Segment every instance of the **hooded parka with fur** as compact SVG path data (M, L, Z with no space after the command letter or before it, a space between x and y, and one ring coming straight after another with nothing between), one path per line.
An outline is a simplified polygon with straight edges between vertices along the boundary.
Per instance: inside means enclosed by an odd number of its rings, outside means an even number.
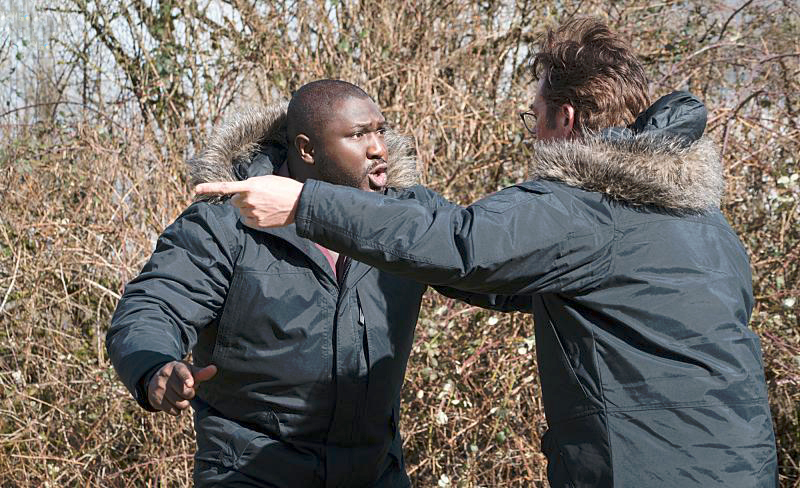
M400 392L425 285L352 261L337 278L323 254L313 243L297 236L294 227L258 231L244 226L234 206L218 199L193 203L159 238L155 251L139 276L128 284L116 310L107 337L107 350L121 379L143 407L150 409L144 388L151 374L166 362L182 359L191 351L196 366L217 365L218 374L200 386L193 403L198 447L195 458L195 486L348 487L410 485L404 468L398 423ZM193 183L240 180L273 172L273 162L285 158L285 106L247 113L217 131L200 157L190 162ZM387 132L389 186L407 187L416 181L416 163L404 139ZM506 307L514 304L490 297L475 299L487 306Z
M702 136L707 114L699 100L682 92L661 99L631 127L568 141L536 145L531 180L492 194L464 209L451 205L432 210L421 202L364 194L318 182L305 183L296 216L298 234L397 275L474 292L526 295L532 300L537 354L545 413L550 427L541 444L549 461L548 474L552 487L776 487L776 451L758 337L747 327L753 304L750 268L746 251L718 208L723 188L721 161L713 144Z

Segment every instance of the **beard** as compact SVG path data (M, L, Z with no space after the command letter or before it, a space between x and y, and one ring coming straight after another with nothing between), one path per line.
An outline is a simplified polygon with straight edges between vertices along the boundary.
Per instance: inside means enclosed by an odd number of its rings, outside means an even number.
M348 186L356 188L361 188L370 170L369 167L356 171L348 172L341 169L330 159L325 155L318 155L315 162L317 166L317 171L321 179L326 182L338 185Z

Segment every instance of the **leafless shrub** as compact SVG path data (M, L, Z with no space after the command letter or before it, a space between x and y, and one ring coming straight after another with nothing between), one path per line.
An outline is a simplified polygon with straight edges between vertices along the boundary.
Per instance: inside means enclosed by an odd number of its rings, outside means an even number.
M190 486L193 445L191 420L146 414L133 403L112 371L103 349L103 335L124 283L136 274L151 251L155 237L191 199L182 162L199 147L211 126L241 106L283 98L304 82L323 77L348 78L375 96L396 129L414 137L427 183L461 204L525 178L527 150L514 112L528 102L530 46L545 29L576 13L600 15L631 40L647 65L655 98L674 89L688 89L702 96L711 110L708 131L723 151L729 187L724 209L751 253L757 302L751 325L762 340L779 449L782 487L800 486L800 330L798 326L800 155L800 13L794 2L702 2L586 1L551 4L522 0L471 2L302 1L298 2L164 2L65 0L46 10L72 24L74 34L58 39L72 70L57 86L59 106L73 109L65 114L52 113L33 126L18 114L32 98L0 111L0 486ZM544 425L529 316L488 314L431 294L426 297L404 391L403 429L410 472L416 486L546 486L545 461L538 448Z

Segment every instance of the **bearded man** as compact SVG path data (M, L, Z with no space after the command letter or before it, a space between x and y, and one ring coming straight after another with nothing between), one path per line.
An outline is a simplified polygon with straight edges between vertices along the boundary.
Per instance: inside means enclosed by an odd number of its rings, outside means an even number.
M110 358L123 381L143 409L177 414L193 405L197 438L194 475L195 486L348 487L409 487L403 460L399 423L400 392L425 285L377 270L297 236L294 227L260 231L244 226L236 206L247 208L240 195L229 201L213 199L194 203L160 236L156 249L139 276L128 284L113 317L106 341ZM194 182L237 180L275 173L301 182L312 178L364 190L383 190L389 185L406 189L416 181L416 164L405 139L387 132L383 115L369 96L357 86L339 80L321 80L302 86L287 105L249 113L217 131L200 157L190 162ZM490 296L472 298L486 306L515 307L513 300ZM193 364L182 361L192 351ZM405 191L404 197L414 197L414 190Z
M649 108L645 70L627 45L601 21L583 18L569 21L547 35L532 67L539 84L530 111L522 115L526 125L537 139L531 180L492 194L464 209L449 204L433 209L423 201L368 194L311 180L303 184L278 178L256 178L229 189L224 185L200 185L198 192L249 191L258 204L248 210L250 224L265 227L296 220L296 233L382 269L424 282L446 285L468 292L516 294L532 299L543 402L549 428L542 441L552 487L774 487L777 483L776 450L758 337L747 326L754 303L747 252L718 208L723 192L722 166L715 146L703 135L707 111L695 97L681 92L662 98Z

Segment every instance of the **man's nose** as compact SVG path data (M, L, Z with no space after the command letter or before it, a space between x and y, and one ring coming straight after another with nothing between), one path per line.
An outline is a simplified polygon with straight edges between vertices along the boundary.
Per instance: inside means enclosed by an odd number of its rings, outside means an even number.
M369 159L381 159L386 160L388 156L388 152L383 135L375 132L374 131L371 135L367 150L367 155Z

